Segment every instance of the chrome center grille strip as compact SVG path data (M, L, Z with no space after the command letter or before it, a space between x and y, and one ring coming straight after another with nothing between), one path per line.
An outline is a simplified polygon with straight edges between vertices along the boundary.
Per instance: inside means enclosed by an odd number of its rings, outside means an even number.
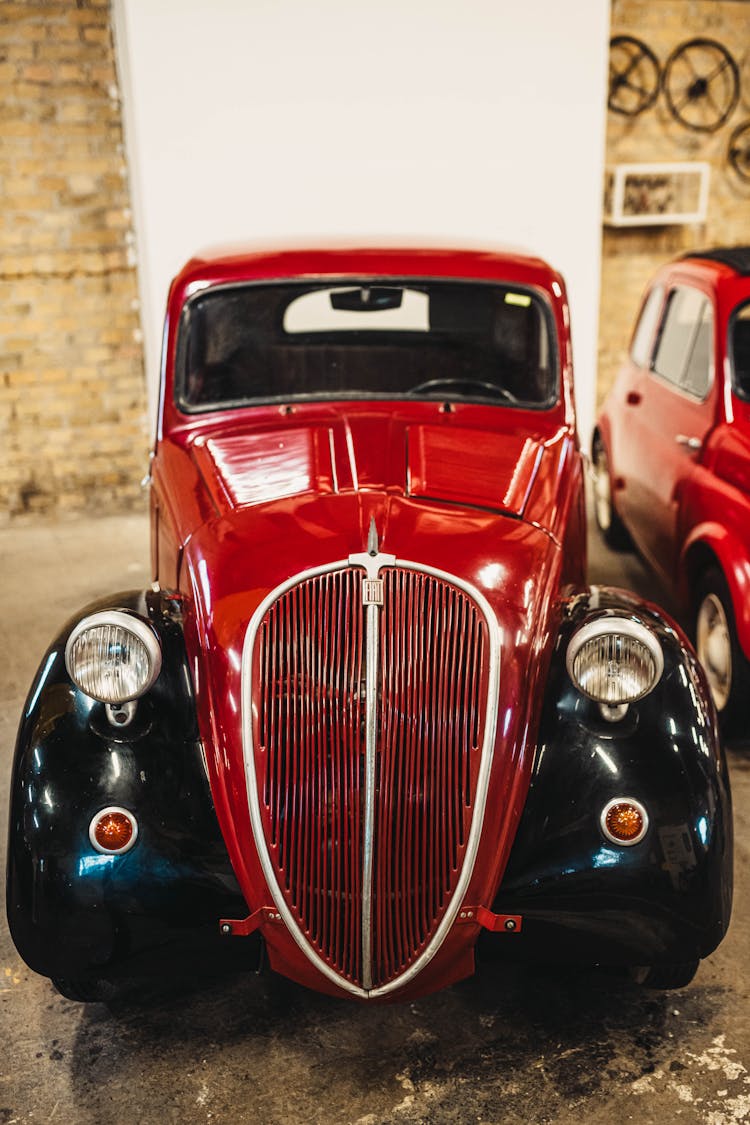
M367 607L366 662L365 781L362 928L362 974L363 988L368 992L372 986L372 904L374 852L375 794L377 748L377 686L379 666L379 606L370 603Z
M366 617L365 726L365 783L362 885L363 889L361 942L362 946L362 980L364 990L369 993L372 987L372 952L373 946L372 921L376 769L377 755L377 689L379 673L379 611L382 604L382 583L378 575L382 567L395 565L395 556L378 553L377 536L372 522L367 552L350 555L349 565L364 567L367 577L364 585L363 598L367 611Z

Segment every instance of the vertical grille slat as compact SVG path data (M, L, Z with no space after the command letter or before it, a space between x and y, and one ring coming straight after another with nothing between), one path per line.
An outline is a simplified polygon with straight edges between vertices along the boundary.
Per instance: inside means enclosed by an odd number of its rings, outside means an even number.
M363 570L347 565L305 578L285 589L266 609L256 633L252 667L253 752L261 822L270 861L287 908L304 939L333 972L358 987L367 978L376 989L398 979L427 948L451 902L460 877L471 826L486 714L488 671L487 623L472 596L444 578L412 567L389 565L381 569L384 602L378 612L377 736L374 750L376 777L372 887L372 965L362 964L363 845L365 765L366 608L363 604Z

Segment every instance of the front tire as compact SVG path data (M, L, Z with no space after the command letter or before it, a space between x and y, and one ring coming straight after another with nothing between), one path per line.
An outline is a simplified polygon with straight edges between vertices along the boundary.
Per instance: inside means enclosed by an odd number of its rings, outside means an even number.
M739 646L734 611L728 586L722 571L713 567L704 573L697 588L695 603L695 638L697 654L706 674L719 717L722 732L726 735L737 733L743 719L746 723L750 710L750 664Z
M79 1003L103 1002L105 1003L115 998L117 991L115 984L103 978L87 977L79 977L77 978L53 978L52 983L56 990L65 998Z
M617 550L626 550L630 545L630 536L615 510L612 498L611 476L607 451L601 437L598 433L594 439L592 454L594 509L595 518L598 529L605 543L611 548Z
M670 990L684 987L692 981L697 971L699 964L699 959L682 962L675 962L631 969L630 975L634 982L646 988L661 990Z

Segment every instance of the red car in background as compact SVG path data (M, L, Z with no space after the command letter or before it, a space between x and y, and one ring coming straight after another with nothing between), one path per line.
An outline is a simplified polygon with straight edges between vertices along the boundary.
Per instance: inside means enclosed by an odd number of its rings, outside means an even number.
M592 439L596 517L600 530L611 546L625 546L630 539L664 582L674 587L683 605L692 610L697 651L706 670L725 733L740 734L750 715L750 338L750 246L693 253L667 264L656 274L646 292L631 343L629 357L603 407Z

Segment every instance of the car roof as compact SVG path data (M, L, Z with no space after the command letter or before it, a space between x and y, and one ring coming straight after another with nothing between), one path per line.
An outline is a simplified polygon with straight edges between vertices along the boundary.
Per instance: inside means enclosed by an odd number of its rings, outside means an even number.
M708 260L729 267L738 274L744 276L750 276L750 246L735 246L731 247L720 247L699 251L692 251L684 255L680 260Z
M524 250L500 247L494 249L367 243L342 244L334 242L327 246L231 246L207 250L197 254L186 264L174 280L174 290L191 289L196 283L213 284L227 282L311 277L346 276L440 277L473 280L498 280L538 285L549 290L555 281L562 284L561 276L544 260Z

